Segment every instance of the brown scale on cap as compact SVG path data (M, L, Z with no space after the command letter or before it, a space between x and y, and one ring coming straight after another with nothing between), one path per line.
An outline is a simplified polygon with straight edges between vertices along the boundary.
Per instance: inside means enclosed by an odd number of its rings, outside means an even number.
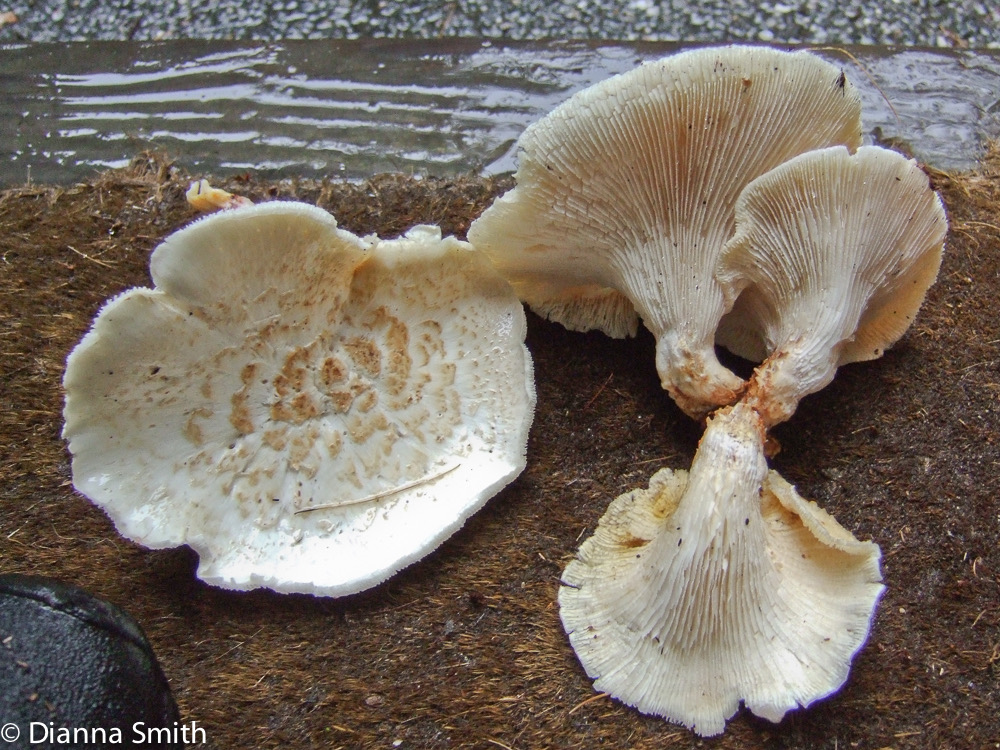
M232 589L266 586L285 591L343 595L371 586L435 547L522 469L534 401L533 373L524 343L525 319L517 298L484 257L434 227L418 227L399 240L360 238L338 229L331 216L309 205L285 203L221 212L171 236L153 254L151 266L156 289L133 289L106 306L67 363L66 437L70 440L75 486L108 511L123 534L156 547L187 543L200 554L199 576Z

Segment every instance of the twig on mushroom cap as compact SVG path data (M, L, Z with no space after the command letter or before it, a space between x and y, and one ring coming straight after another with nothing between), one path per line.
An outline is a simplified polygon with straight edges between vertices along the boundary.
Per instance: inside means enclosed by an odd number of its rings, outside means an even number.
M752 408L742 403L719 411L709 422L689 473L664 469L654 475L648 488L618 496L564 573L559 596L562 620L577 654L596 688L642 711L682 723L702 735L719 734L742 700L751 711L774 722L789 710L806 705L837 690L846 679L852 657L866 640L874 608L883 590L879 569L880 549L872 542L860 542L814 503L803 500L776 472L768 471L764 455L764 424Z
M188 544L200 554L199 576L213 584L240 589L265 586L281 591L341 595L369 588L433 549L524 468L528 429L534 408L534 386L521 303L483 255L432 227L417 227L401 239L359 238L339 228L328 213L304 204L269 203L218 213L172 235L152 254L151 269L156 289L132 289L105 306L66 364L65 436L73 454L73 484L109 514L122 534L151 548ZM299 513L322 505L323 513Z
M444 469L423 477L406 482L384 491L357 498L351 498L324 504L314 505L295 511L296 515L318 511L342 508L351 505L356 505L370 503L420 486L429 484L459 468L460 464L455 464Z
M860 99L841 70L809 54L738 46L696 50L653 62L584 90L527 129L521 137L517 187L495 202L469 229L470 242L487 252L533 309L575 330L599 329L616 337L634 333L639 315L657 338L657 367L663 384L684 411L696 417L736 400L744 383L717 361L713 347L716 327L728 302L714 276L719 253L733 231L735 201L746 183L791 157L808 150L840 144L855 148L861 143Z
M736 203L737 231L722 253L719 280L732 296L742 292L720 327L718 340L737 353L756 360L768 357L751 379L748 398L770 426L789 418L802 398L828 384L841 364L880 357L910 326L940 266L947 221L940 199L931 189L926 176L913 161L884 148L864 147L852 155L837 146L800 155L751 182Z

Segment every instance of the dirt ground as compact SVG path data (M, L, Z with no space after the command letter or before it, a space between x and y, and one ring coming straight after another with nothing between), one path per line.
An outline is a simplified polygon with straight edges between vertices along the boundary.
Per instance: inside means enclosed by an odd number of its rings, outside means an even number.
M684 729L638 713L593 691L560 626L556 601L560 573L616 494L643 485L659 467L688 468L701 431L659 389L650 335L622 341L570 332L530 315L528 342L535 361L539 397L526 472L435 553L372 591L342 599L221 591L198 582L191 550L146 551L120 538L104 514L71 488L68 454L60 437L63 363L104 300L130 286L148 285L147 258L158 241L193 218L183 196L189 177L160 158L140 157L128 168L70 187L30 186L0 191L0 571L41 573L76 583L124 607L139 620L153 644L187 723L196 720L213 748L842 748L1000 748L1000 250L1000 149L994 148L975 174L931 176L947 202L951 225L944 266L913 329L882 360L845 366L826 390L808 398L776 435L783 448L771 464L858 536L881 544L886 587L871 638L854 662L849 681L839 693L774 725L741 711L720 738L702 740ZM381 176L365 184L264 182L247 175L221 184L255 199L296 197L329 208L347 230L393 236L422 221L459 235L510 180L444 180Z

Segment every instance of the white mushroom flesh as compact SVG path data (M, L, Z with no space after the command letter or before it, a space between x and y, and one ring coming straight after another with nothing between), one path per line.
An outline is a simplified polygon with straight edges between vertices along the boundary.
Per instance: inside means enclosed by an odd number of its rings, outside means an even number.
M642 711L685 725L702 735L717 735L742 702L754 713L772 721L779 721L788 710L806 705L837 690L846 679L852 657L866 640L874 609L883 589L879 568L880 550L874 543L858 541L826 512L798 496L794 488L765 466L763 422L751 408L742 403L711 418L689 473L664 469L653 476L647 490L637 490L618 497L565 571L559 597L562 621L580 661L598 689Z
M75 486L110 514L122 534L151 548L187 544L200 554L199 576L212 584L239 589L259 587L328 595L346 594L372 586L433 549L522 470L534 401L532 366L524 344L525 320L519 300L482 254L431 227L418 227L399 240L360 239L340 229L326 212L302 204L270 203L212 215L171 236L152 254L151 269L156 288L131 290L108 304L67 362L65 415Z
M748 182L793 156L812 149L841 144L856 148L861 142L860 99L841 70L808 53L735 46L687 52L644 65L582 91L527 129L521 138L516 187L494 203L469 229L470 242L487 252L531 307L573 329L598 328L617 337L634 331L636 312L658 340L657 365L663 385L686 411L696 417L734 400L743 382L715 359L715 328L726 310L727 296L713 277L720 251L733 232L735 200Z
M741 354L767 360L756 373L751 389L754 403L770 426L791 416L801 398L828 385L840 364L878 357L908 329L939 269L947 226L944 208L917 164L891 150L865 146L852 155L842 147L804 153L748 184L736 207L737 231L722 253L720 280L736 289L746 287L720 329L719 339Z

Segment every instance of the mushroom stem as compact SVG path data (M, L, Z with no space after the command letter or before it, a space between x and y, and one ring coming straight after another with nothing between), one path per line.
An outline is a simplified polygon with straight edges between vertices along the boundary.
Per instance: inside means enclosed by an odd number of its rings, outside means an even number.
M800 341L776 352L757 367L748 383L744 400L759 413L768 429L790 418L805 395L819 391L831 382L838 368L838 347L822 342Z
M765 424L753 408L742 402L719 411L709 422L689 472L662 470L652 477L648 490L637 490L617 498L564 574L559 598L563 624L587 673L596 680L595 687L642 711L682 723L702 735L719 734L742 701L756 714L776 722L790 709L804 706L837 690L847 677L851 658L865 641L874 607L883 589L878 565L880 553L876 544L859 541L813 503L805 501L765 463Z
M701 420L717 408L735 403L746 388L746 383L718 361L710 335L708 341L697 345L684 341L672 330L658 337L656 351L656 367L661 380L661 385L669 394L681 410L693 418Z

